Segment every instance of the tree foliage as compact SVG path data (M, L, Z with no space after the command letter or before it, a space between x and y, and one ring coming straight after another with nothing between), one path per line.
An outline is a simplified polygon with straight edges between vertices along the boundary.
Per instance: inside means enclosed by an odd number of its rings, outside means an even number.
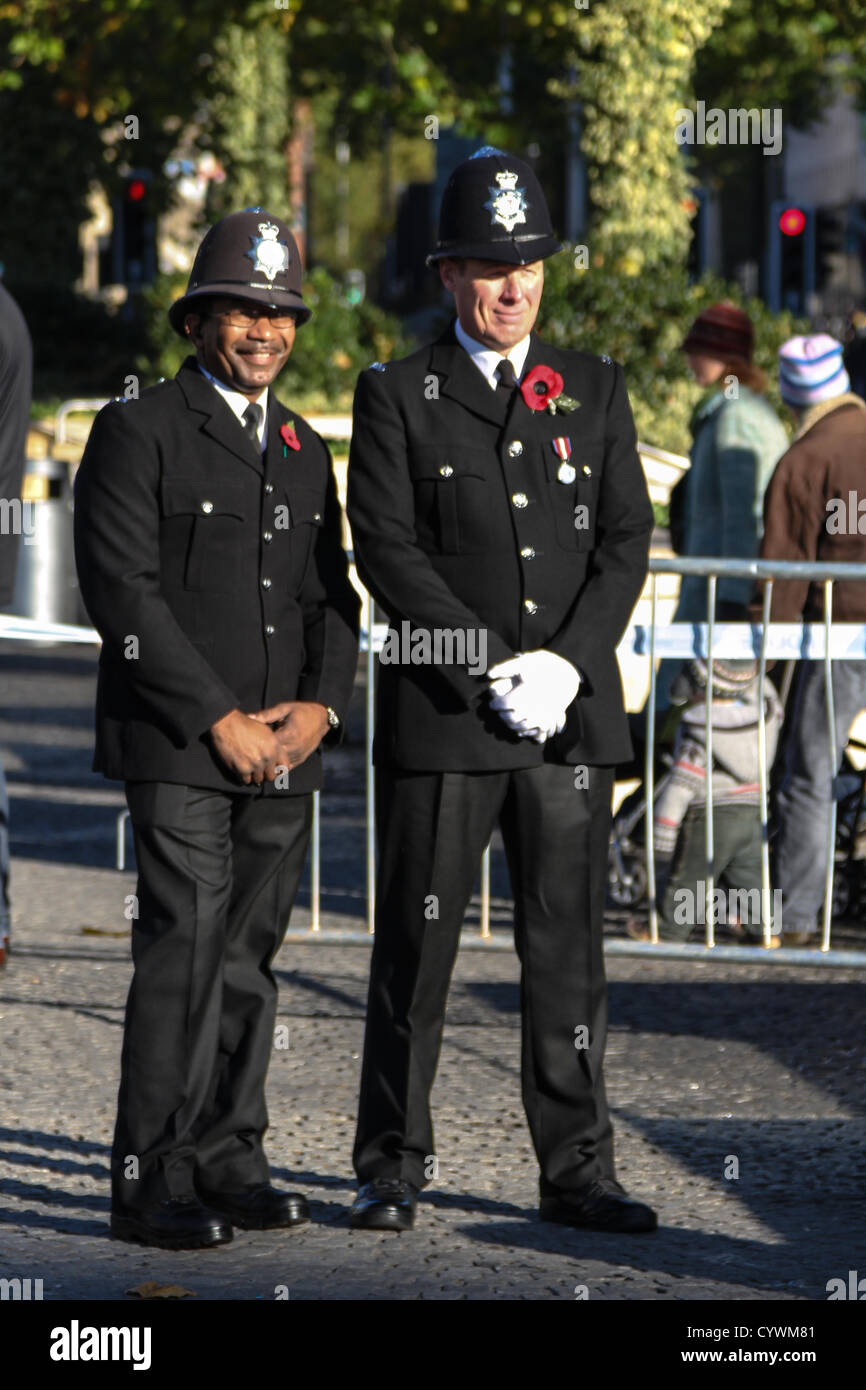
M208 220L215 220L230 211L260 203L269 208L283 208L286 202L286 174L285 149L290 127L289 64L289 36L266 22L252 26L236 23L225 24L213 39L213 62L208 73L208 119L203 136L205 143L217 153L226 175L224 183L212 183L208 204Z
M579 115L588 178L590 266L580 287L570 281L564 303L586 333L609 305L616 334L625 333L631 316L633 339L599 342L600 350L626 358L635 381L645 365L668 361L666 314L695 306L683 269L689 234L689 188L695 172L674 140L675 111L697 99L720 107L781 106L787 126L820 115L832 82L846 82L862 96L866 71L866 0L670 0L590 0L584 9L563 0L380 0L323 8L319 0L223 0L184 0L183 6L152 0L3 0L0 4L0 191L6 216L0 235L0 257L21 274L34 264L32 229L49 230L48 277L70 284L73 234L90 181L98 176L110 191L124 161L153 169L156 204L172 196L162 165L179 132L195 125L228 170L227 182L214 190L210 215L261 199L285 203L284 143L290 127L290 100L309 96L332 123L323 144L346 138L353 150L352 199L380 200L375 216L365 208L370 256L383 236L387 200L361 167L367 154L378 178L386 145L421 140L429 116L535 158L542 179L553 191L561 178L568 123ZM727 178L737 158L740 178L749 153L724 147L701 152ZM127 113L139 116L141 136L133 151L112 136ZM682 447L681 423L670 427Z
M866 80L866 0L839 0L823 4L818 0L778 0L757 4L752 0L730 0L724 22L697 53L694 80L695 95L720 108L780 107L788 124L803 127L821 116L833 85L841 83L849 87L862 105Z
M768 399L781 414L786 415L778 391L778 346L795 333L807 331L806 325L787 314L773 315L759 299L744 298L739 288L710 274L690 283L684 267L668 266L663 274L650 273L637 277L625 276L606 260L586 270L575 269L575 247L567 247L546 263L545 284L538 329L553 344L607 355L623 363L640 440L685 455L690 446L689 419L701 392L689 376L680 346L692 321L705 307L727 298L748 312L755 329L754 361L769 375Z

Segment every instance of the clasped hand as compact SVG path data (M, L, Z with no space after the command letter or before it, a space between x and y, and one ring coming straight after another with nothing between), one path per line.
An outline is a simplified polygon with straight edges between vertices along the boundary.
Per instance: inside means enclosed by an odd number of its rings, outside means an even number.
M580 676L570 662L550 651L536 650L517 655L489 669L491 704L509 728L522 737L528 737L542 743L564 729L569 706L577 694L580 684Z
M222 761L246 784L260 785L265 781L274 781L278 776L303 763L317 748L329 726L326 707L314 702L287 701L248 715L236 708L214 724L211 731L214 746Z

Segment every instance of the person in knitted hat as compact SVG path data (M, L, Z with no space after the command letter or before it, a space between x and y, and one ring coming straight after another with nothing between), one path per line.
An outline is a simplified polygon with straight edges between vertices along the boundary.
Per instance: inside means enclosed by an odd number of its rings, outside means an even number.
M685 478L680 553L685 556L754 557L757 553L760 537L763 494L773 469L788 442L783 426L764 396L766 376L752 361L754 330L749 317L735 305L725 302L711 305L697 316L682 344L693 378L707 392L692 415L691 467ZM707 579L688 575L682 579L675 621L705 621L707 614ZM717 618L735 620L742 617L752 589L749 580L723 577L717 583Z
M797 433L773 474L765 496L763 537L759 557L769 560L866 563L866 401L850 391L841 342L824 333L790 338L779 350L779 390L797 417ZM866 661L840 660L831 662L836 744L833 767L828 756L825 671L822 661L800 661L791 693L776 799L775 876L782 893L784 945L817 945L816 919L824 898L828 833L833 784L854 719L866 705ZM823 584L797 579L773 582L770 616L772 622L818 621L824 616ZM832 616L838 622L866 623L866 585L861 581L838 581L833 585ZM755 621L761 621L761 584L751 606Z
M717 660L713 662L712 683L714 878L717 889L716 920L755 942L762 940L761 905L761 855L762 829L759 806L757 662L750 660ZM686 664L671 685L671 703L685 705L675 742L673 767L661 786L653 809L655 858L660 940L686 941L694 928L705 921L707 767L706 706L707 663L699 658ZM773 761L783 716L782 707L774 687L767 681L764 694L768 765ZM648 939L647 926L632 919L625 928L632 939ZM778 946L778 932L771 940Z
M787 435L778 417L764 397L768 380L752 360L754 332L749 315L730 302L718 302L699 313L681 345L694 380L706 390L692 416L691 466L670 495L671 544L678 554L688 557L755 557L760 539L763 494L777 460L787 446ZM707 578L700 576L683 576L673 622L701 622L707 619ZM716 585L716 618L731 621L742 620L751 591L750 580L722 576ZM658 669L656 701L660 714L670 703L670 686L682 663L665 659Z

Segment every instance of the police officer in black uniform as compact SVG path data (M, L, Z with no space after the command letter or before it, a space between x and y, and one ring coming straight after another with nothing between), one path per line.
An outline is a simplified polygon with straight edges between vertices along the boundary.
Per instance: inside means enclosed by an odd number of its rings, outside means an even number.
M257 207L227 216L209 230L198 251L186 294L169 308L170 322L195 348L174 379L143 391L139 400L105 406L95 421L76 480L76 549L81 592L101 637L94 768L124 782L134 834L139 875L132 944L135 971L127 1005L112 1170L112 1234L165 1248L201 1247L231 1240L232 1226L266 1228L296 1225L310 1217L305 1197L272 1188L262 1138L268 1123L263 1085L274 1037L276 986L269 965L282 939L307 852L313 791L321 782L320 743L338 739L356 666L358 606L341 543L341 516L328 450L320 437L270 389L292 350L296 326L307 321L297 246L285 222Z
M413 1224L417 1195L436 1156L429 1103L459 932L482 852L498 822L503 836L515 903L515 937L522 968L522 1097L541 1172L541 1216L546 1220L616 1231L651 1231L656 1213L627 1196L615 1179L612 1133L601 1070L607 1020L602 928L614 764L630 757L630 742L615 651L644 581L652 517L621 366L607 358L552 348L532 332L542 295L544 259L559 250L540 185L529 165L487 146L457 168L444 191L434 261L455 302L457 319L435 343L399 362L366 370L357 382L347 505L359 574L387 615L394 635L379 671L376 746L380 868L355 1160L360 1186L350 1219L357 1228L406 1229Z

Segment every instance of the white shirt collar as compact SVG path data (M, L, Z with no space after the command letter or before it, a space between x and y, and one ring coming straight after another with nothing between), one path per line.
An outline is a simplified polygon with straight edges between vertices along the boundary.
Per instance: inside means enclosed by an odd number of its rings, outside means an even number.
M228 405L241 423L246 409L250 402L246 396L227 386L213 375L199 362L198 365L201 372L211 383ZM254 402L263 408L263 415L258 432L260 448L263 452L266 445L268 404L268 386Z
M468 354L475 365L481 372L491 389L496 390L498 383L496 370L504 355L486 347L469 336L463 328L458 318L455 323L455 334L458 341ZM532 336L528 334L510 349L506 355L512 363L518 383L522 375Z

